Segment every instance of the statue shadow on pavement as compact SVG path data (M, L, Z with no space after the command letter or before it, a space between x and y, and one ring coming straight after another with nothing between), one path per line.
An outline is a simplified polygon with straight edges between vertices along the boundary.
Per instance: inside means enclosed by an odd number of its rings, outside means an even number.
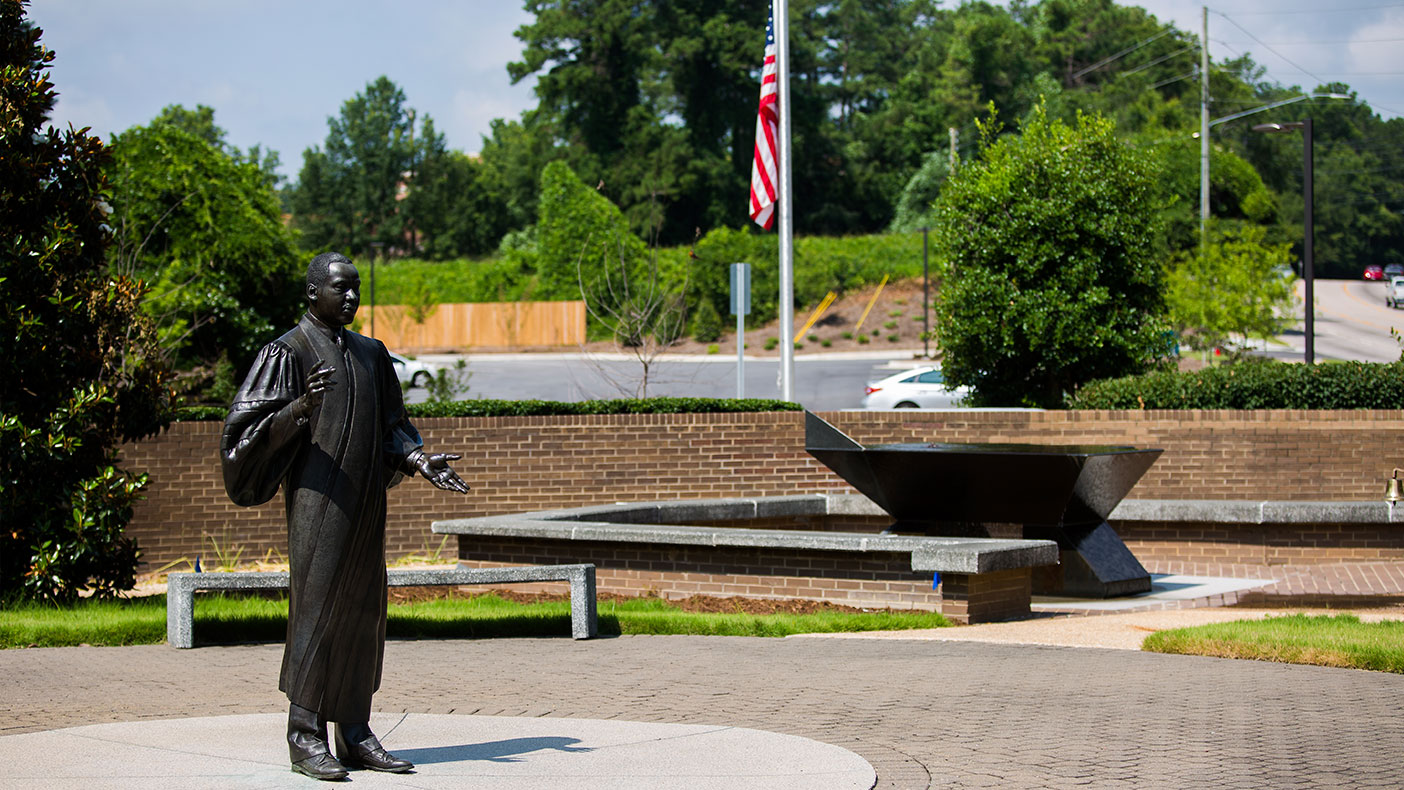
M419 765L471 761L484 761L505 763L520 762L519 756L536 751L553 750L570 753L591 752L593 748L572 746L580 739L568 737L526 737L472 744L432 747L417 749L398 749L395 753Z

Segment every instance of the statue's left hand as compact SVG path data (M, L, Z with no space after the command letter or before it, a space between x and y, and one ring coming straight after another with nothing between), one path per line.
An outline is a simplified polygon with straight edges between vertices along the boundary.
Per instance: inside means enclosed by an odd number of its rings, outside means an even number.
M435 454L421 453L416 461L416 465L423 476L439 489L466 493L471 489L449 465L450 461L459 460L462 456L458 454Z

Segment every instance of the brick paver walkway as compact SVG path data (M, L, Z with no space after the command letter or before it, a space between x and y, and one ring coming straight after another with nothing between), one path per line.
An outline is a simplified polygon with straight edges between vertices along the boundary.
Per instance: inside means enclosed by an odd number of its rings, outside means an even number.
M1276 579L1274 584L1236 595L1230 600L1215 601L1213 605L1254 604L1326 605L1344 607L1404 602L1404 562L1353 562L1347 563L1275 566L1181 562L1149 562L1144 565L1151 573L1246 579Z
M879 788L976 787L1258 788L1399 787L1404 784L1404 675L1106 650L946 642L638 636L575 642L567 638L397 642L387 645L386 676L375 704L382 711L594 718L743 726L803 736L852 749L876 767ZM108 721L282 711L287 703L275 690L281 646L259 645L174 650L165 646L0 650L0 735Z

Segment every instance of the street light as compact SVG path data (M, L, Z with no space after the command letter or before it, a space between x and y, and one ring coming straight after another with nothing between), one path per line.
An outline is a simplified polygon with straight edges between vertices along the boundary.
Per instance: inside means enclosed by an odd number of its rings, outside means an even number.
M370 260L370 287L369 291L370 301L370 337L375 338L375 314L376 310L375 291L375 267L376 259L382 255L385 244L383 241L371 241L370 245L372 249Z
M1210 185L1209 168L1210 151L1208 133L1212 127L1250 115L1273 109L1305 100L1324 99L1351 99L1351 95L1336 93L1303 94L1211 120L1204 113L1201 131L1193 133L1192 137L1201 140L1201 173L1200 196L1201 246L1207 243L1207 225L1210 214L1209 209L1209 189Z
M1303 255L1303 273L1305 288L1305 363L1314 364L1314 346L1313 229L1313 146L1312 119L1302 121L1253 125L1253 131L1267 133L1290 133L1300 130L1303 135L1304 246Z

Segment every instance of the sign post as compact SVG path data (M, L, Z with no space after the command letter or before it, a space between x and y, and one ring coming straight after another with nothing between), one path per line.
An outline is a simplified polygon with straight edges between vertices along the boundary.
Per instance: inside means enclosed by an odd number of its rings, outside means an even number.
M737 399L745 398L744 391L744 318L751 310L751 278L750 265L746 263L735 263L730 265L730 310L736 317L737 371Z

